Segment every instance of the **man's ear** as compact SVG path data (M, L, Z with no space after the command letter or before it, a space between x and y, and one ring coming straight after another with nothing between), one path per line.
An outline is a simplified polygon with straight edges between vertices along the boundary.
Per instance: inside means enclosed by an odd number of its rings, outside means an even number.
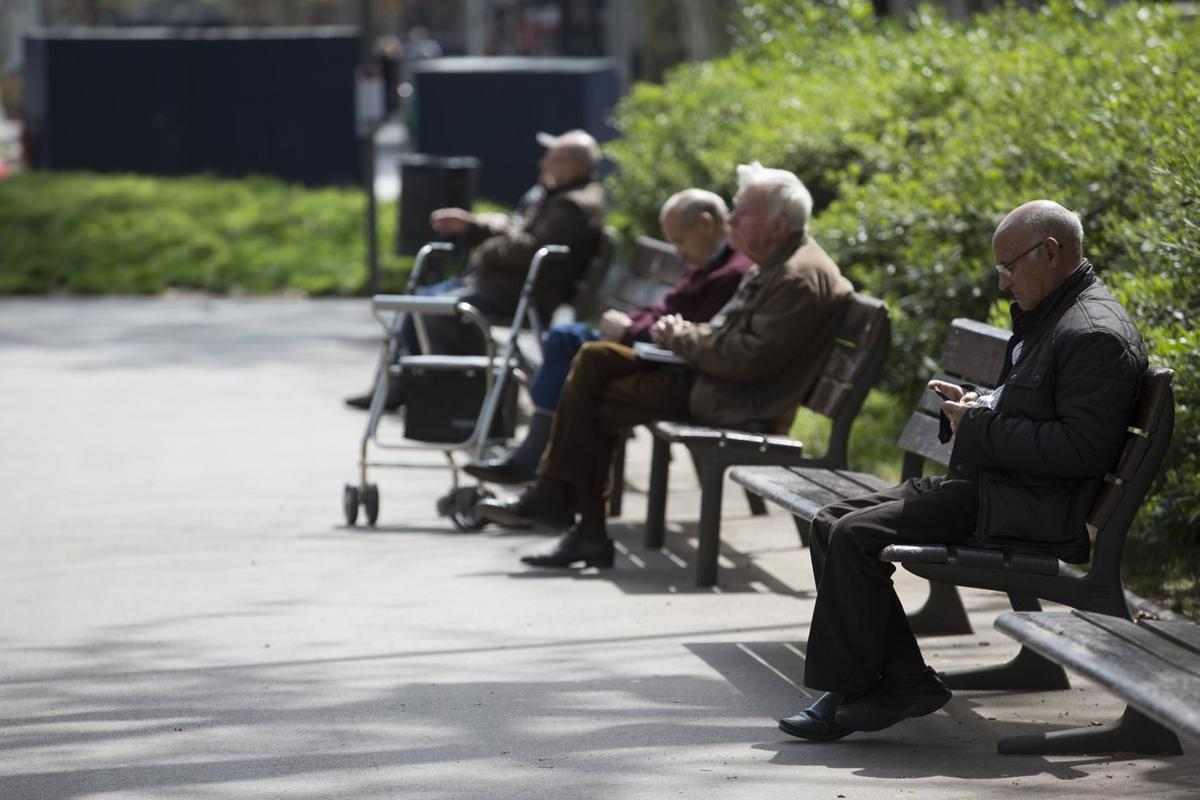
M1053 237L1046 237L1045 244L1047 259L1052 262L1056 259L1061 247L1058 241Z

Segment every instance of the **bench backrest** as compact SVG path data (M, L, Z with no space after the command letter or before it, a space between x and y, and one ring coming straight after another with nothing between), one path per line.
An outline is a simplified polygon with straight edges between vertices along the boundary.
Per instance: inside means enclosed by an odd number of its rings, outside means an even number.
M886 307L882 301L872 297L856 293L852 297L836 336L832 349L816 385L804 405L809 409L830 418L832 423L828 446L823 457L813 465L833 469L847 469L850 430L870 389L879 380L890 343L890 321Z
M1101 574L1117 569L1129 527L1164 460L1174 427L1173 370L1151 366L1143 375L1124 447L1116 467L1108 474L1088 516L1087 529L1094 542L1092 571Z
M967 383L986 389L995 388L1002 372L1010 332L978 321L960 318L952 321L941 357L941 372L931 376L957 384ZM941 399L932 392L922 390L916 408L904 427L897 444L905 454L901 478L921 476L926 458L946 466L949 462L953 443L942 444L938 439Z
M635 244L632 259L628 265L617 265L610 269L598 288L595 304L595 315L611 307L626 311L658 302L682 276L686 268L674 247L668 243L646 236L639 236Z
M616 231L609 227L605 227L600 242L583 278L577 285L572 300L576 319L589 319L600 313L603 309L598 309L599 293L612 268L618 241Z

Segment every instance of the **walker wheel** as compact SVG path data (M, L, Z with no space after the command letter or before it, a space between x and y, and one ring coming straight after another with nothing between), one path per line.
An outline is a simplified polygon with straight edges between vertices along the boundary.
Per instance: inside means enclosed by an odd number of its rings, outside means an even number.
M357 487L350 484L345 484L343 492L343 498L342 502L345 519L348 527L354 527L357 521L359 505L359 491Z
M378 487L374 484L366 484L362 494L362 502L365 510L367 525L374 527L378 518L380 502Z
M475 486L456 489L439 499L437 505L438 513L443 516L448 516L455 527L459 530L465 532L476 532L482 529L488 523L478 513L477 505L478 501L495 496L492 492L484 488Z

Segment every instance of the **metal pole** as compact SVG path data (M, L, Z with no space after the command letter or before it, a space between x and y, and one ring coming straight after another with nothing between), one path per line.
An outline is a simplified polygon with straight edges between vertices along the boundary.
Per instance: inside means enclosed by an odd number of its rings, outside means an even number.
M377 234L377 213L375 191L375 169L376 165L375 138L375 124L364 126L360 149L362 160L362 177L366 203L366 240L367 294L376 294L380 289ZM373 75L378 68L373 59L373 21L371 0L360 0L359 7L360 29L360 72L362 76Z

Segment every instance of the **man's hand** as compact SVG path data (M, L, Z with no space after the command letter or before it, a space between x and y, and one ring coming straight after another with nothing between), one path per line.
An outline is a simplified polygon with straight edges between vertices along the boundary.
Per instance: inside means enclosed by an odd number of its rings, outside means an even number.
M604 339L611 341L620 341L632 324L632 319L624 312L617 309L608 309L601 317L598 324L599 331Z
M453 236L463 234L469 226L475 223L475 216L462 208L444 208L433 211L430 218L431 226L435 232L441 235Z
M661 347L670 349L675 339L684 332L692 328L693 324L685 320L679 314L670 314L660 318L651 329L651 337L655 344Z
M976 392L966 392L958 385L938 380L930 380L927 385L927 389L936 393L943 399L941 410L947 418L951 427L951 431L955 433L963 415L976 404L979 396Z
M938 380L930 380L927 384L927 389L935 393L945 401L959 402L963 397L964 393L962 388L955 384Z

